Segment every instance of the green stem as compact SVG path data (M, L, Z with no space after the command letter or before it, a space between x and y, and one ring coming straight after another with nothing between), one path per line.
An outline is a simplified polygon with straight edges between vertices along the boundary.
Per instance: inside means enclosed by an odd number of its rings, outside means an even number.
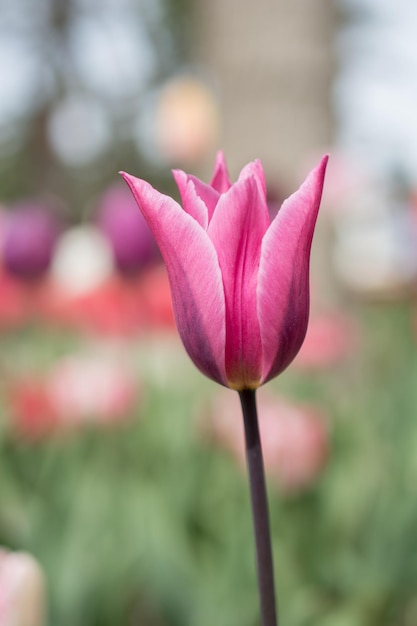
M244 421L247 463L249 478L253 520L255 538L259 596L260 602L261 622L262 626L278 626L275 597L273 565L266 487L261 444L259 430L255 390L243 390L239 392Z

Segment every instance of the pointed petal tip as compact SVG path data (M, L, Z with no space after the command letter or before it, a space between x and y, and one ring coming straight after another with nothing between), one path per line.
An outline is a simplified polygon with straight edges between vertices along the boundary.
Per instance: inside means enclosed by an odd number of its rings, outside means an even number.
M128 173L124 171L120 171L119 173L126 183L130 189L139 205L139 196L145 188L150 187L150 186L147 182Z
M185 176L187 175L182 169L178 168L175 168L171 169L172 174L175 178L176 175L181 175L181 176L185 175Z
M321 199L321 195L323 191L324 184L326 171L329 158L329 154L324 154L318 163L312 168L296 193L297 194L303 189L309 188L313 190L319 194L317 199L319 204Z
M323 174L325 171L330 157L329 153L325 153L322 157L315 169L322 170L323 170Z
M214 174L220 170L226 174L228 173L227 163L225 155L223 150L219 149L216 154L215 158L214 167Z
M223 193L229 189L231 185L228 169L224 153L222 150L218 150L216 155L215 160L212 178L210 184L214 189L220 193Z
M119 171L118 173L130 186L131 182L136 178L134 176L124 171Z
M265 174L262 162L258 157L244 166L240 172L238 180L241 180L245 178L255 178L260 186L262 193L266 196L267 191Z
M312 178L315 179L317 186L323 190L325 176L328 163L329 159L329 154L324 154L318 164L311 172L308 178Z
M188 174L184 171L178 168L176 168L171 170L172 175L176 183L181 191L181 187L186 185L188 178Z

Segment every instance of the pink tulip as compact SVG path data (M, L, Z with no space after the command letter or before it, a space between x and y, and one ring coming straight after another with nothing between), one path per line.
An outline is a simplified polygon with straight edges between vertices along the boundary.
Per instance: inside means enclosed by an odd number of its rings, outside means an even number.
M231 185L224 156L219 152L211 182L208 186L195 177L178 170L173 172L182 198L183 209L176 201L158 192L148 183L127 174L123 174L159 246L168 270L176 322L186 350L198 368L211 379L237 390L254 389L281 373L295 357L302 344L306 332L309 312L309 262L312 237L322 193L327 157L311 172L302 186L284 202L276 217L271 222L268 211L264 170L259 160L244 166L236 183Z
M0 626L41 626L45 621L44 578L39 565L31 555L21 552L10 552L0 549Z

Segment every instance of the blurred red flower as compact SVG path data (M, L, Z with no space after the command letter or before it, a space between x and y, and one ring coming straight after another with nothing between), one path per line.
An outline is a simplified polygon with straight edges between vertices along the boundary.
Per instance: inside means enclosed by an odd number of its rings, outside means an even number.
M72 327L101 335L116 336L128 336L154 329L175 328L169 285L165 267L157 266L144 272L138 277L125 278L121 276L114 275L102 284L89 291L79 294L68 293L52 281L39 306L41 316L49 322Z
M11 415L11 425L14 431L25 438L36 439L58 432L65 432L83 424L114 424L127 419L139 395L138 385L132 373L124 361L98 353L91 355L73 355L62 359L43 377L28 377L12 383L9 396Z

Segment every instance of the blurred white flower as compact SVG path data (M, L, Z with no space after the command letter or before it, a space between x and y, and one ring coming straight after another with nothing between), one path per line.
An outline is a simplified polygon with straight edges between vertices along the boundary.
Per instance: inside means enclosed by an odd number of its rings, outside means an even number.
M29 554L22 552L10 552L0 548L0 626L42 626L45 622L45 585L43 573L37 561Z
M102 284L113 272L114 266L113 255L107 239L102 235L98 229L92 226L77 226L66 231L58 241L52 261L51 273L59 288L70 295L80 295L88 292Z

